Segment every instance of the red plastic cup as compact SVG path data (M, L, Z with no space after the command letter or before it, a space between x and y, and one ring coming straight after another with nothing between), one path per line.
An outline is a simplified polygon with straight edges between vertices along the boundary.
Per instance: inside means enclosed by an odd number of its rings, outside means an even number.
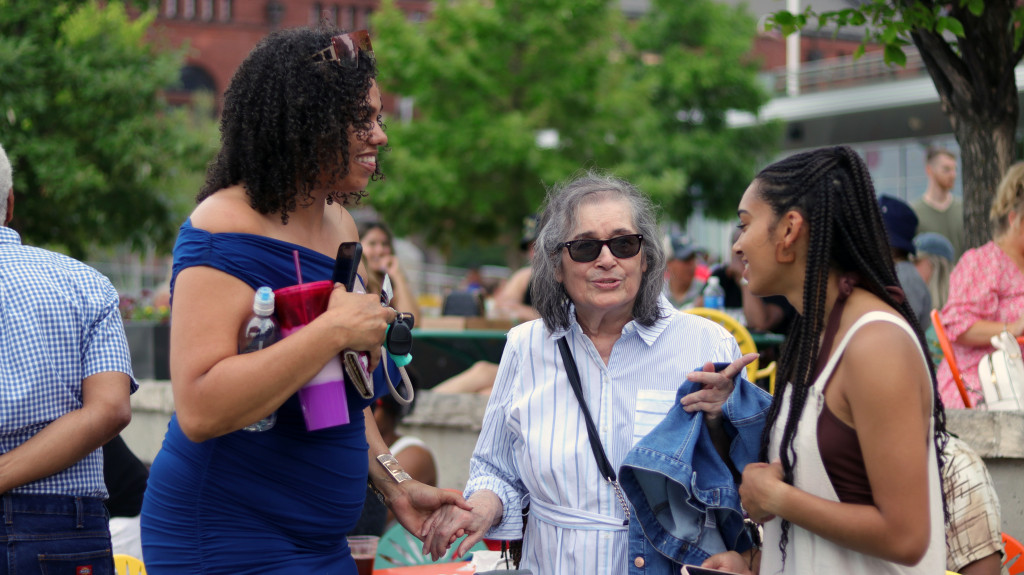
M307 430L312 431L350 423L345 390L344 376L340 358L336 356L329 361L319 373L298 392ZM300 329L326 311L333 286L333 282L325 280L294 285L275 290L275 314L280 325L282 337L286 337Z

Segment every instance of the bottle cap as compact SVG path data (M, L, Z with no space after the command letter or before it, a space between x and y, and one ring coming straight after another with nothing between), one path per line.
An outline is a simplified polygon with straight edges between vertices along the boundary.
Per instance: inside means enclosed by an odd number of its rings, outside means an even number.
M256 292L253 305L253 310L257 315L264 316L268 316L274 314L274 306L275 300L274 293L270 287L262 286Z
M711 275L713 276L708 277L707 281L708 285L720 285L720 278L717 276Z

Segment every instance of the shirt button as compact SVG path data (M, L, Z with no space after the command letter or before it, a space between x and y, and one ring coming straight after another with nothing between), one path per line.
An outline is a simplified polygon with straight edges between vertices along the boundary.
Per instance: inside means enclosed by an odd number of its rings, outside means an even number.
M645 564L643 557L637 556L634 561L634 565L638 568L643 568Z

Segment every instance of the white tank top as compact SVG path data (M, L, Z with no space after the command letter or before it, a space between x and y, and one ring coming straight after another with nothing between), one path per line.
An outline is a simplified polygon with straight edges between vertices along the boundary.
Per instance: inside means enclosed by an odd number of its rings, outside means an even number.
M801 527L790 524L784 569L778 543L782 535L781 519L776 518L764 524L764 539L760 575L800 575L834 573L848 575L935 575L944 573L946 552L941 490L934 441L928 440L930 545L923 559L916 566L904 566L842 547ZM864 315L849 329L835 352L809 391L793 444L798 456L794 476L794 485L803 491L831 501L839 502L820 456L817 438L817 422L825 403L824 388L853 335L865 324L876 321L885 321L899 326L918 344L917 336L904 319L885 312L875 311ZM777 460L785 421L781 416L773 427L769 450L769 461ZM788 414L792 388L786 390L779 414ZM917 344L921 359L927 365L928 359ZM929 427L929 439L934 433L933 417Z

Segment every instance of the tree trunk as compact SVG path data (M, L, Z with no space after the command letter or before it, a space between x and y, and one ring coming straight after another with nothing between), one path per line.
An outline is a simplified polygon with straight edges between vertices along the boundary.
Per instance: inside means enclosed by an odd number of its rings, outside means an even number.
M1014 47L1014 32L1010 25L1015 0L987 0L981 17L974 16L965 7L951 6L950 15L956 17L964 25L964 37L960 38L956 51L941 35L916 29L911 35L920 52L939 94L942 107L949 119L961 150L961 170L964 194L964 248L978 247L991 239L991 227L988 220L988 212L999 181L1015 158L1015 137L1019 113L1019 104L1014 69L1023 53Z

